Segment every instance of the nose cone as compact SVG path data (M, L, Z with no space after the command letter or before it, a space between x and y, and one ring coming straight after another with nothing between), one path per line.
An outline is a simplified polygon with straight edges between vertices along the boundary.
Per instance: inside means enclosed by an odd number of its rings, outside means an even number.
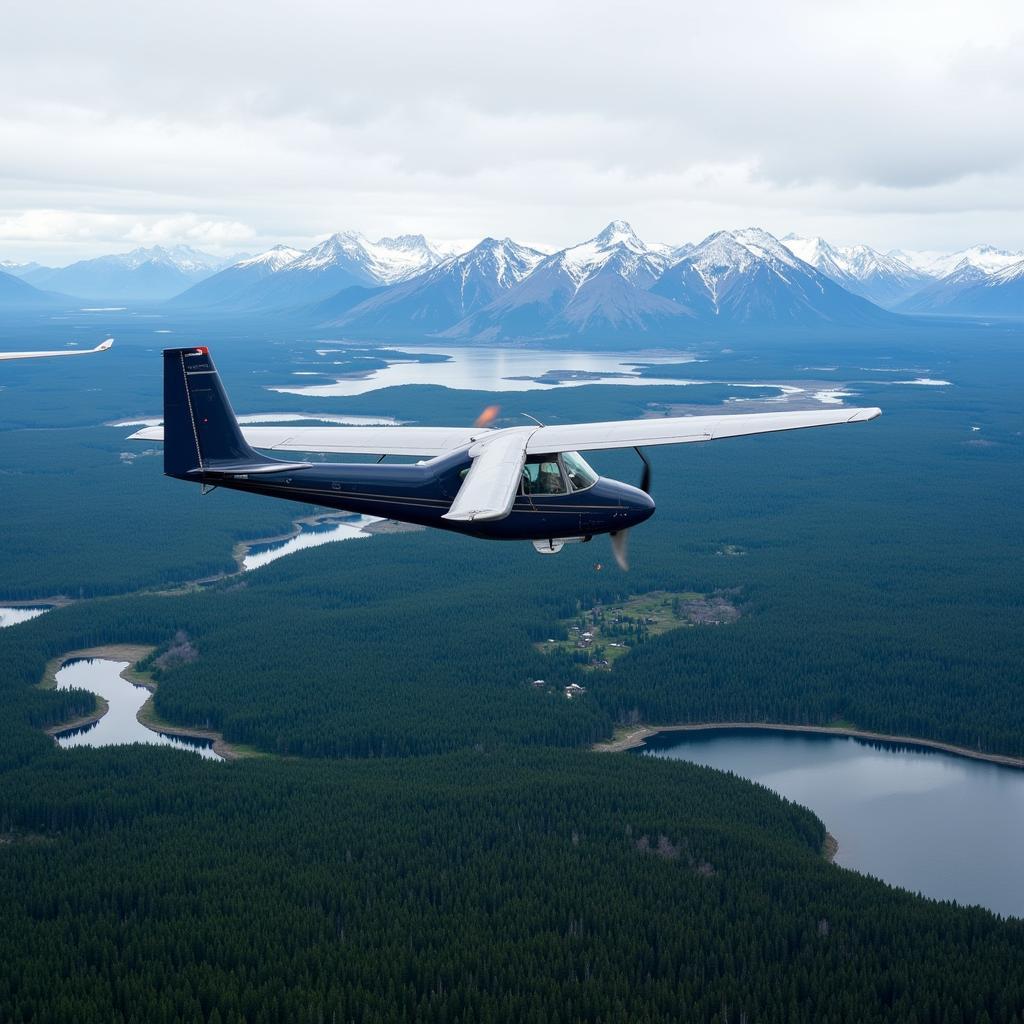
M656 506L651 496L639 488L623 483L617 482L620 499L628 512L630 526L636 525L645 521L653 515Z

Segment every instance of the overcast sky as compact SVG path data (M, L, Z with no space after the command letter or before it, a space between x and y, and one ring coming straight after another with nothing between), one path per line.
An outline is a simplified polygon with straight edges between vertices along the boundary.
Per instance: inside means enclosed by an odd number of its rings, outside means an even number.
M487 234L558 247L591 236L612 218L628 219L643 238L666 242L694 241L721 227L755 225L881 248L955 249L980 241L1024 249L1024 3L1018 0L840 2L835 0L709 3L522 0L512 3L213 0L56 2L5 4L0 41L0 258L58 263L141 245L185 243L214 252L257 251L281 240L305 247L339 229L356 229L372 237L414 231L441 239L475 240Z

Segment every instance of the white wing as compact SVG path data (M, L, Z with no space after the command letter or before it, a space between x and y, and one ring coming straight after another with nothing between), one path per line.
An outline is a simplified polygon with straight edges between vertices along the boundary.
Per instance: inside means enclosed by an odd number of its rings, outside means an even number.
M108 339L94 348L85 350L70 349L46 351L0 352L0 361L4 360L57 357L64 356L77 356L96 353L108 350L113 345L113 339Z
M526 456L527 441L535 428L515 428L496 432L492 436L475 444L468 450L473 462L450 509L442 518L463 521L503 519L511 511L521 478Z
M548 426L537 428L530 437L526 449L528 454L607 449L699 442L746 435L865 421L873 419L882 413L878 408L851 409L845 408L836 410L655 418Z
M319 452L337 454L366 454L408 456L437 456L468 445L481 438L489 436L492 432L484 428L412 427L299 427L241 426L243 437L253 448L284 452ZM130 436L135 440L163 441L163 426L145 427Z
M252 447L270 451L413 456L437 456L500 434L529 435L526 454L620 448L696 442L753 434L866 421L881 415L878 408L858 409L843 408L835 410L681 417L667 417L548 426L536 428L509 428L503 431L466 427L321 427L241 426L242 434ZM134 440L163 441L163 426L145 427L130 436Z
M457 521L498 520L508 515L513 505L527 455L532 454L700 442L745 435L867 421L880 415L880 408L852 409L661 418L505 429L417 427L241 427L243 435L252 447L273 451L435 456L466 447L472 462L462 486L444 518ZM163 441L163 426L146 427L131 435L133 439Z

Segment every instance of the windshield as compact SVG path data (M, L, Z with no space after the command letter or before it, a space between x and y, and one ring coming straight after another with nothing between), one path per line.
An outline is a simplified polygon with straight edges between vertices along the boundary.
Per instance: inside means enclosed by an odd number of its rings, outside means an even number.
M538 494L565 494L568 490L559 466L558 458L556 454L529 457L524 466L522 478L522 492L529 495Z
M577 452L564 452L561 457L562 463L571 486L573 490L582 490L594 484L598 478L595 472Z

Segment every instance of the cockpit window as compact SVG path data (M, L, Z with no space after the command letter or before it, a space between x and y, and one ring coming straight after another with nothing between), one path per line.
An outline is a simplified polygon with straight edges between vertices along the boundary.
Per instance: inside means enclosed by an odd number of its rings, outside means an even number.
M585 489L593 485L597 479L597 475L581 456L575 452L560 453L527 457L522 476L522 493L527 495L550 494L564 494Z
M529 457L524 465L522 479L522 493L529 495L548 494L565 494L569 489L561 471L557 454Z
M566 475L573 490L583 490L593 485L597 479L597 475L584 459L576 452L566 452L562 454L561 459Z

